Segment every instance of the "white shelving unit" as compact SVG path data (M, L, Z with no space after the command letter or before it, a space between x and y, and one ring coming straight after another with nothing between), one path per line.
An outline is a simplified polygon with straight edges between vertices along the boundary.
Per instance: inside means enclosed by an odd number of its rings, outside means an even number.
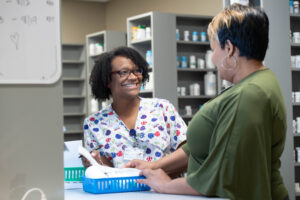
M178 96L178 102L179 112L184 119L187 124L196 112L200 109L203 104L209 100L215 97L215 95L205 95L204 89L205 85L204 77L207 72L213 72L216 76L216 95L220 90L220 82L216 68L213 69L205 67L204 69L200 69L197 64L197 58L205 60L206 51L210 50L210 45L207 34L206 37L206 41L201 41L200 36L201 31L207 33L207 28L209 23L212 19L212 16L180 15L175 15L176 24L176 28L179 32L179 40L176 41L176 55L179 62L179 68L177 68L177 78L178 76L177 87L186 87L186 96ZM200 84L200 95L192 96L189 87L192 83L196 83ZM189 57L192 55L196 57L196 68L190 68ZM183 55L187 58L188 68L181 68L181 59ZM185 106L190 105L192 108L192 115L186 115ZM184 41L184 31L189 31L190 35L190 41ZM192 32L197 32L198 39L195 41L192 40Z
M63 106L64 124L65 128L64 137L66 141L73 140L82 139L83 130L82 125L83 121L86 116L86 76L85 53L85 46L81 44L62 44L62 65L63 95Z
M86 35L86 48L89 49L90 45L93 44L99 44L99 43L103 45L103 52L100 52L96 55L89 51L87 51L87 73L86 71L87 77L86 77L88 83L89 80L90 74L97 58L101 53L109 51L117 47L122 46L126 46L126 33L118 31L112 31L104 30L106 31L102 31ZM92 98L91 91L89 84L87 83L87 107L88 115L92 114L91 113L91 102ZM101 108L102 102L99 102L99 111ZM105 102L106 104L110 102L109 100Z
M292 92L300 92L300 68L296 68L291 66L292 86ZM290 17L290 24L291 32L300 32L300 14L291 14ZM292 102L292 105L293 119L296 120L296 117L300 117L300 103L298 102ZM291 56L293 56L300 55L300 44L298 43L291 43ZM300 163L297 162L297 156L293 159L295 159L295 182L299 183L300 181ZM294 148L297 155L296 147L300 147L300 140L299 133L294 133ZM295 191L295 193L296 199L300 199L300 193Z
M127 42L128 46L133 48L137 50L140 54L146 57L147 50L152 50L152 61L153 65L151 66L150 73L152 73L153 80L146 84L146 90L141 90L140 95L144 97L154 97L166 99L170 101L173 105L177 107L177 84L176 61L176 55L174 51L176 49L176 45L175 28L176 28L174 15L172 14L153 12L149 12L147 13L127 18ZM143 25L151 28L151 36L146 39L136 40L132 40L133 31L133 27L138 27L136 26Z

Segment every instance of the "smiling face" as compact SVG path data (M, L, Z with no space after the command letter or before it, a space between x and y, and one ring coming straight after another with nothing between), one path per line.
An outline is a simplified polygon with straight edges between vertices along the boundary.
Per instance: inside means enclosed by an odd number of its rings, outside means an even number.
M114 98L133 98L137 97L141 87L143 75L136 76L135 74L131 73L127 76L121 76L117 73L112 73L111 76L111 80L110 87L113 99ZM138 66L137 66L128 58L121 56L116 56L112 61L112 72L120 71L125 70L131 70L138 69Z

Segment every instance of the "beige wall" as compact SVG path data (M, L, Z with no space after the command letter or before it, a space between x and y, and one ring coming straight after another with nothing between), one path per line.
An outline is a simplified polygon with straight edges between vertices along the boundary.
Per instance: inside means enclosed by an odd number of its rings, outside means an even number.
M126 18L147 12L152 11L173 13L184 14L203 15L207 15L212 16L218 13L222 8L222 0L113 0L106 4L105 10L106 22L106 29L111 30L119 30L126 31Z
M62 9L61 13L62 25L62 43L74 43L85 44L85 36L90 33L97 32L97 31L106 29L105 24L105 4L101 3L89 2L83 2L66 0L62 0L62 4L61 5Z
M85 36L87 34L104 30L118 30L126 32L126 18L143 13L151 11L175 13L182 14L205 15L210 15L212 16L218 13L222 8L222 0L112 0L107 3L84 2L67 0L62 0L62 43L85 43Z

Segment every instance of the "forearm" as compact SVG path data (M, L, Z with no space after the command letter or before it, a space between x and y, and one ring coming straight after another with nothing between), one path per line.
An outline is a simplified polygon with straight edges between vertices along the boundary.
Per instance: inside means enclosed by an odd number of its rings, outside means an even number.
M188 155L180 148L174 152L168 155L157 161L153 162L151 167L152 169L156 169L160 168L164 170L167 173L171 173L178 170L186 167L188 162Z
M187 183L186 178L177 178L172 180L163 187L161 191L162 193L177 194L198 195L203 195L197 191L193 188Z

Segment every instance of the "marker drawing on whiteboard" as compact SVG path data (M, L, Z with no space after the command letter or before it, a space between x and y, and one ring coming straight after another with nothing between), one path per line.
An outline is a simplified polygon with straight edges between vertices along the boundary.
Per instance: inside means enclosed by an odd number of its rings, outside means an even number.
M3 24L4 22L4 20L2 16L0 16L0 24Z
M17 0L17 4L19 4L21 6L29 6L30 5L30 1L28 0Z
M54 18L55 20L54 16L46 16L46 19L49 23L54 22Z
M16 32L16 33L10 35L10 38L12 42L15 46L16 50L18 50L19 44L19 33Z
M52 6L54 5L54 1L52 0L47 0L46 3L47 5Z
M28 16L21 16L21 20L23 23L29 25L27 26L31 26L33 24L37 24L37 16L31 16L33 17L26 15Z

